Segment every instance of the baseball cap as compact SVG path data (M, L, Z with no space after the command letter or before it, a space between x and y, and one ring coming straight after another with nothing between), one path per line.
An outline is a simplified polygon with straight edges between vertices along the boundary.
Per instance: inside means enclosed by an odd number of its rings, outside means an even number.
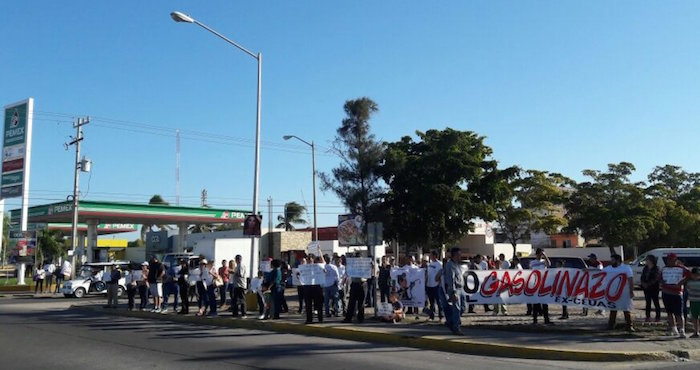
M677 254L673 253L670 253L665 257L670 258L677 258Z
M206 264L209 262L205 259L202 259L200 262L200 264Z
M593 258L597 259L597 255L595 253L591 253L588 257L589 259Z
M146 261L145 261L140 265L144 266L148 266L150 264Z

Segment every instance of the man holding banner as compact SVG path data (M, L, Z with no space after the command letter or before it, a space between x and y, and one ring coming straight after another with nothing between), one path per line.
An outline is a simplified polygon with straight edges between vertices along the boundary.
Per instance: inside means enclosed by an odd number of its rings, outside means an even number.
M449 308L445 310L447 316L448 312L450 316L449 320L450 330L456 335L464 335L461 329L461 317L460 319L462 297L464 294L464 278L459 264L461 260L461 252L459 248L451 248L451 259L445 265L443 272L443 280Z
M614 254L611 257L611 264L603 269L603 271L610 275L623 274L626 276L626 283L628 286L630 300L634 299L633 282L633 272L629 265L622 263L622 259L620 255ZM632 332L636 331L633 326L631 315L631 307L623 311L626 323L626 327L627 331ZM613 330L615 327L616 318L617 314L617 310L611 310L610 313L608 325L608 330Z

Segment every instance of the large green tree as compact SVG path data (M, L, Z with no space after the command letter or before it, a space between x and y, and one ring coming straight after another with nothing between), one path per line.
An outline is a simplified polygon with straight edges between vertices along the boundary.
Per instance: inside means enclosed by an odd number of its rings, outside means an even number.
M279 228L283 228L287 231L295 230L295 224L305 225L308 223L303 217L304 212L306 211L306 207L296 202L292 201L285 204L283 214L277 217L279 224L275 227Z
M550 234L558 231L567 224L563 209L567 193L565 187L571 185L572 181L559 174L552 174L542 171L530 170L524 171L513 167L502 171L501 179L502 183L497 188L500 194L496 194L497 199L496 206L498 229L506 238L513 248L513 257L516 253L516 247L519 242L529 239L532 232L542 231Z
M377 104L369 98L365 97L347 101L344 106L345 117L337 131L337 135L331 149L340 159L340 164L330 173L319 173L323 191L330 190L334 192L350 212L360 215L367 221L373 221L373 208L380 200L382 192L380 177L377 172L383 153L383 147L371 132L370 119L378 110Z
M570 227L580 230L583 236L588 239L598 239L605 245L609 247L622 246L628 248L637 246L648 237L649 233L655 228L655 220L659 218L658 208L653 206L644 193L644 184L631 182L630 177L636 168L631 163L621 162L617 164L609 164L606 172L594 170L584 170L583 174L591 180L578 183L567 204L567 216L569 220Z
M658 215L655 219L655 227L650 232L649 237L643 245L644 250L662 246L695 247L700 246L700 174L686 172L681 167L672 165L657 166L648 177L649 185L646 189L646 193Z
M460 131L448 128L444 130L430 130L416 133L418 141L407 135L397 142L387 144L386 152L380 172L389 189L384 195L383 217L386 235L409 245L438 247L457 241L474 227L471 220L478 217L491 221L496 216L492 196L499 191L493 188L499 184L493 174L496 170L496 162L490 159L492 149L484 144L484 138L470 131Z

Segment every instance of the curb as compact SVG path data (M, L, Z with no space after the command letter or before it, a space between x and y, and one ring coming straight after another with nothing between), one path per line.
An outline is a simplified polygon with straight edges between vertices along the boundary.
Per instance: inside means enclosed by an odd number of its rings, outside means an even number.
M0 292L4 293L7 292L27 292L31 291L31 287L28 285L8 285L6 286L0 286Z
M210 319L191 316L164 315L137 311L107 310L95 307L72 305L71 309L95 312L108 315L148 319L156 319L180 323L220 326L224 327L248 329L331 338L374 343L472 355L529 359L598 362L644 361L653 361L672 360L678 358L673 353L661 351L649 352L594 351L554 349L543 347L526 347L504 344L465 340L457 337L454 339L437 336L413 336L363 330L355 327L331 327L314 324L307 325L255 320L236 320L220 317Z

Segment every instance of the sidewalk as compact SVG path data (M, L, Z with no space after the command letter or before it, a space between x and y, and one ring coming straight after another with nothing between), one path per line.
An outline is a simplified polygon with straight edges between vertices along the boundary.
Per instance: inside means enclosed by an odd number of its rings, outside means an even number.
M388 324L375 321L371 318L372 309L366 309L367 318L364 324L344 324L340 322L342 318L325 318L323 324L304 325L304 317L296 313L297 309L290 298L290 313L284 314L282 320L233 319L227 311L214 318L202 318L191 315L159 314L121 309L104 309L100 306L73 306L74 309L89 310L111 315L164 320L193 324L211 325L325 337L467 354L517 358L582 361L616 361L671 360L680 357L691 359L700 359L700 339L680 339L664 336L665 323L655 323L645 326L636 321L638 332L629 334L622 330L612 331L603 330L607 322L607 316L595 316L592 309L589 316L581 316L581 308L572 308L569 320L556 320L560 311L560 306L550 306L555 325L550 326L530 324L531 318L524 316L524 305L509 307L510 316L494 316L490 314L484 314L482 305L476 307L477 314L465 314L462 321L465 337L453 336L439 321L428 321L424 314L417 321L413 315L399 324Z

